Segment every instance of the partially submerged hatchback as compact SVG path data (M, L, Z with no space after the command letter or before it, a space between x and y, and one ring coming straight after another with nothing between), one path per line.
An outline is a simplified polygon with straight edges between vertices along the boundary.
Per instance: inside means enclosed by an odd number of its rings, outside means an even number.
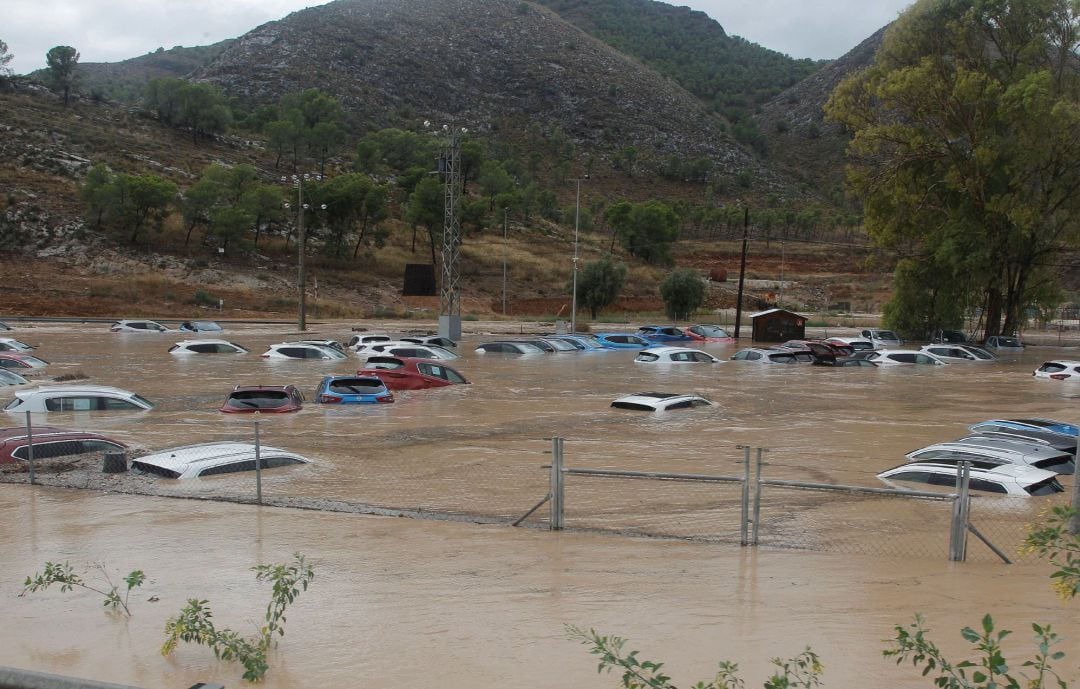
M202 340L189 340L176 343L168 350L170 354L176 355L195 354L244 354L250 351L246 348L230 341L215 339L206 339Z
M902 365L921 365L944 366L945 362L933 355L925 352L912 350L896 350L883 349L870 352L863 352L859 353L860 358L872 361L882 367Z
M273 386L246 386L238 385L228 395L224 403L219 410L224 413L285 413L298 411L302 408L304 396L295 385Z
M1033 376L1037 378L1051 379L1062 381L1080 381L1080 361L1068 360L1052 360L1044 363L1033 372Z
M778 350L755 348L746 348L729 357L733 361L747 362L759 364L813 364L816 356L809 352L798 352L791 350Z
M134 392L113 387L89 385L56 385L15 392L15 398L5 406L4 410L10 413L64 411L135 411L152 409L154 404Z
M48 362L35 356L23 353L7 352L0 352L0 368L3 368L17 371L30 369L43 368L47 366Z
M459 355L445 348L435 345L423 345L398 340L396 341L380 342L358 345L355 350L358 357L363 358L379 355L439 360L450 360L459 358Z
M693 394L668 393L660 392L640 392L635 394L620 397L613 401L610 406L614 408L643 411L658 412L708 406L714 405L711 401L699 395Z
M27 384L29 382L27 379L11 370L0 367L0 386L17 385Z
M724 328L718 325L706 324L697 324L689 326L684 330L685 334L695 340L716 343L736 343L735 338Z
M978 436L971 436L954 442L937 443L914 451L905 455L910 461L947 463L954 464L963 461L971 462L973 467L985 467L1006 464L1016 464L1033 466L1060 474L1072 475L1074 467L1073 454L1050 447Z
M111 451L122 451L128 448L125 443L94 432L61 428L50 426L36 426L32 428L32 433L28 435L26 427L0 428L0 464L9 464L29 460L32 445L35 460Z
M167 327L155 321L149 320L129 320L125 319L117 322L110 326L110 332L132 333L163 332L169 331Z
M267 351L262 354L262 358L275 359L327 360L338 360L348 358L345 354L335 349L318 344L302 342L288 342L270 345Z
M862 338L871 341L874 347L879 349L888 348L898 348L903 345L904 341L893 331L879 328L868 328L861 331Z
M649 347L654 346L654 343L638 335L630 333L595 333L595 337L605 348L620 349L643 349Z
M989 336L984 344L987 349L1009 351L1022 351L1025 346L1018 337L1012 336L998 336Z
M0 351L17 352L27 352L36 348L15 338L5 338L0 338Z
M680 329L674 326L645 325L638 329L637 334L654 343L681 342L691 341L693 338L688 335Z
M309 464L311 460L303 456L284 449L261 445L257 453L255 444L232 442L212 442L177 447L140 457L131 462L131 469L138 473L151 474L170 479L185 479L256 470L256 453L260 470L296 465Z
M635 363L663 364L700 363L719 363L719 359L705 352L690 348L662 346L655 346L638 353L634 360Z
M519 355L542 354L546 351L536 344L530 342L520 341L496 341L492 342L482 343L475 348L476 353L489 354L498 354Z
M921 347L920 351L930 354L947 363L990 362L997 360L997 356L977 345L943 344L932 344Z
M385 404L394 402L394 396L381 379L375 376L353 375L325 376L316 389L315 402L323 404Z
M971 468L969 475L970 480L969 487L973 490L1013 496L1039 496L1062 492L1064 489L1053 472L1026 465L1009 464L988 468ZM908 482L948 488L956 488L958 469L957 465L926 462L912 462L878 473L878 478L889 484L896 482Z
M364 368L358 371L356 375L373 376L378 378L391 390L417 390L459 384L468 384L467 380L457 371L441 362L414 358L383 356L373 356L368 358Z
M212 332L221 333L224 329L220 325L212 321L185 321L180 324L178 329L183 332Z

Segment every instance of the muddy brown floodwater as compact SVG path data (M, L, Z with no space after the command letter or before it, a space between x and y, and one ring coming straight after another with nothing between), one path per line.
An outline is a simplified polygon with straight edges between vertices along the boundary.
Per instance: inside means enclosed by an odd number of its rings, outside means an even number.
M990 612L1013 633L1006 646L1016 657L1030 657L1030 623L1051 623L1066 639L1065 678L1080 680L1080 621L1049 589L1045 564L947 563L944 557L915 557L819 549L742 549L730 543L704 543L347 514L0 484L2 530L0 664L155 688L186 687L203 680L241 687L240 670L199 647L182 647L167 660L158 655L164 624L191 596L210 600L216 623L246 632L256 629L268 595L248 570L255 563L283 562L299 550L316 563L316 581L289 612L286 636L272 656L267 688L437 686L447 689L615 687L617 675L596 675L594 658L564 634L567 623L625 637L644 657L662 661L680 687L712 676L720 659L734 660L750 687L765 680L772 656L791 657L810 644L826 663L825 684L832 687L928 687L930 682L880 656L893 627L923 612L939 645L956 656L966 647L958 632ZM564 436L570 465L695 473L736 473L740 444L768 447L769 477L881 487L874 474L897 463L914 447L960 435L968 423L995 416L1045 416L1075 422L1080 386L1033 379L1029 373L1043 359L1076 357L1067 350L1040 346L1002 363L926 369L870 370L724 364L666 369L633 364L631 351L512 359L473 354L483 335L468 335L456 366L473 385L401 394L395 405L333 410L309 404L300 413L262 421L266 442L309 454L317 464L266 478L270 495L358 500L402 508L428 507L466 514L519 515L544 495L547 438ZM38 346L50 376L81 372L97 383L129 388L159 403L150 413L39 414L34 423L95 428L149 449L247 434L251 424L216 412L228 388L238 383L297 384L310 396L321 375L355 371L359 362L269 362L257 356L267 344L287 338L286 331L253 327L230 330L225 337L252 348L252 355L179 358L165 353L178 335L111 335L101 326L49 326L20 328L13 335ZM134 596L130 620L103 611L96 593L51 591L19 597L23 579L48 561L66 561L84 569L99 561L114 577L139 567L150 579ZM702 392L718 404L712 408L665 416L618 413L607 406L614 396L647 389ZM676 525L696 518L697 505L669 491L662 507L617 501L621 489L593 489L590 499L611 501L609 513L654 512ZM896 533L920 528L918 510L897 511ZM310 337L344 338L344 324ZM735 348L710 344L705 348L724 358ZM240 485L235 477L203 487Z

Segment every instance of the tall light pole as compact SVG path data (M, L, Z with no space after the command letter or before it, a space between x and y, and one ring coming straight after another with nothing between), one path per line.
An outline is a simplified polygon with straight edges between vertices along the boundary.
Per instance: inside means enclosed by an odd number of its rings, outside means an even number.
M294 174L290 177L282 176L280 181L285 184L291 183L298 193L297 213L298 219L298 314L297 322L298 330L302 332L306 330L306 268L305 264L306 242L306 232L304 224L304 210L309 207L303 200L303 188L304 182L314 181L318 182L323 179L322 175L305 173L301 175ZM325 210L327 205L322 204L321 208ZM289 204L285 202L285 207L289 209Z
M503 240L503 264L502 287L502 313L505 317L507 313L507 226L508 208L504 207Z
M580 213L580 194L581 180L590 178L586 174L584 177L575 179L576 187L575 212L574 243L573 269L572 276L572 289L571 332L576 332L577 286L579 255L579 235Z

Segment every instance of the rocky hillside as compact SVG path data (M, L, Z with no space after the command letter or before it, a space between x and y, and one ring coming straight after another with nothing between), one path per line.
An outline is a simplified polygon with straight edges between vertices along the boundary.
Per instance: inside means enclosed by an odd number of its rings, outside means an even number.
M561 130L575 143L603 154L635 145L642 155L705 155L729 167L757 168L751 156L729 138L724 122L679 85L585 33L542 6L515 0L342 0L300 11L245 34L195 77L218 85L227 93L253 103L274 103L286 94L315 86L339 98L352 120L363 127L380 128L425 120L463 125L479 132L495 132L512 139L515 132L533 128L545 131Z

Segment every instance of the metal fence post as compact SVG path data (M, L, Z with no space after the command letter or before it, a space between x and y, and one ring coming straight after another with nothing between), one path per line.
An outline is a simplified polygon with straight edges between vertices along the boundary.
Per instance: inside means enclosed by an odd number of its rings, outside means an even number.
M969 513L969 494L970 464L966 462L959 462L957 467L956 494L953 505L953 515L950 532L949 561L964 561L966 557L967 528Z
M755 494L754 495L751 544L755 546L758 544L761 496L762 484L762 454L769 450L757 447L756 452Z
M29 482L32 486L35 483L34 449L31 416L31 412L27 410L26 414L27 446L28 453L27 455L29 471Z
M745 546L749 543L748 525L749 517L749 493L750 471L750 446L736 446L744 451L744 470L741 495L741 506L740 545Z
M255 466L256 472L257 503L261 505L262 501L261 468L260 422L257 419L254 423Z
M552 437L552 453L550 480L551 503L550 508L550 530L561 530L564 526L564 457L563 453L564 445L563 437Z

